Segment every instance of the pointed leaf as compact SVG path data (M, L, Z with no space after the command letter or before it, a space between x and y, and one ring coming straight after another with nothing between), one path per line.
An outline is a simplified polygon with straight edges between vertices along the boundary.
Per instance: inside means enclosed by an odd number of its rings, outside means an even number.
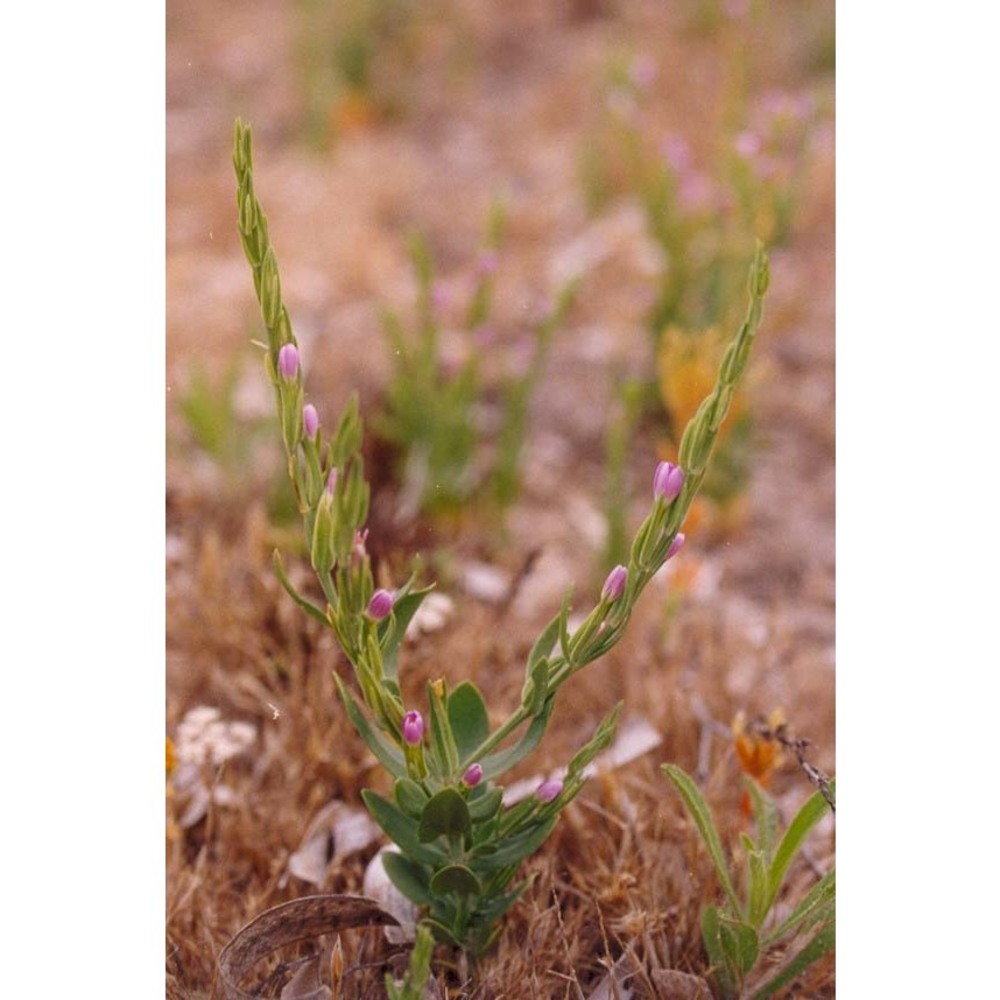
M430 882L431 891L436 895L443 895L450 892L462 895L481 895L481 886L479 880L469 868L464 865L454 864L441 869L434 874Z
M473 852L472 867L479 872L495 871L508 866L516 866L525 858L537 850L550 834L558 818L557 814L545 821L501 842L495 849L487 853L480 853L478 849Z
M471 830L471 822L467 805L459 792L453 788L446 787L431 798L425 806L419 823L418 836L421 843L427 843L442 835L451 837L464 836Z
M807 945L791 959L777 975L752 995L752 1000L765 1000L797 977L810 965L835 949L835 928L833 922L823 927Z
M768 947L792 932L796 932L813 924L821 922L832 916L835 906L836 885L835 880L835 870L831 870L813 886L809 893L798 903L784 921L768 934L763 945Z
M417 822L409 817L387 800L367 788L361 792L363 800L376 822L405 855L416 861L437 866L447 859L439 848L424 843L419 839Z
M527 671L529 675L534 666L542 659L550 654L559 636L563 614L561 610L550 622L536 640L529 654L527 665Z
M740 984L756 963L759 953L759 941L757 933L753 927L741 920L731 920L722 915L719 921L719 934L721 946Z
M495 778L508 770L534 750L544 734L554 706L555 698L553 693L549 698L539 714L534 717L521 740L512 747L489 755L480 761L485 778Z
M286 574L279 552L275 549L272 559L275 573L282 586L297 605L310 615L323 623L328 624L326 615L322 609L308 601L299 594L291 583Z
M394 796L396 803L402 811L414 819L419 820L424 808L430 797L417 783L407 778L403 778L396 781L394 788Z
M779 818L778 810L774 802L752 778L747 777L744 782L752 803L756 828L758 845L768 863L773 859L777 838L777 833Z
M742 838L746 852L747 864L748 892L746 918L750 925L756 929L760 928L767 913L768 892L769 882L767 865L762 851L758 849L747 835L743 833Z
M812 828L825 816L829 806L821 792L816 792L805 802L789 825L777 849L770 871L770 895L768 909L776 898L790 866Z
M492 786L484 793L476 797L470 797L467 803L471 821L476 824L492 818L497 814L502 804L503 796L503 790L497 786Z
M471 681L462 681L447 697L447 712L461 763L470 762L470 755L488 738L490 729L487 709L483 698L477 687Z
M340 696L351 721L360 735L373 754L386 769L396 778L406 777L406 767L402 756L390 742L372 727L365 715L338 675L333 674Z
M438 694L438 686L428 683L427 689L430 712L430 741L431 755L436 767L432 765L432 769L444 780L452 780L459 768L459 753L443 696Z
M729 876L727 863L720 839L713 822L707 804L693 780L678 766L671 764L663 764L662 769L672 781L683 799L700 833L715 867L717 875L729 900L734 913L741 913L741 907Z
M378 632L386 677L397 678L398 672L399 650L404 639L407 627L424 599L434 587L428 587L418 591L408 591L413 582L411 578L397 596L391 615L379 623Z
M457 939L450 928L432 917L426 917L420 922L431 929L435 939L439 943L449 945L453 947L462 947L462 942Z
M607 748L612 742L618 717L623 706L623 702L619 702L607 717L601 722L590 741L586 744L574 755L569 764L567 772L568 777L573 777L584 769L599 753Z
M733 1000L737 994L737 983L735 971L731 966L728 955L723 948L720 929L721 918L717 907L709 905L702 911L701 920L702 937L714 977L723 1000Z

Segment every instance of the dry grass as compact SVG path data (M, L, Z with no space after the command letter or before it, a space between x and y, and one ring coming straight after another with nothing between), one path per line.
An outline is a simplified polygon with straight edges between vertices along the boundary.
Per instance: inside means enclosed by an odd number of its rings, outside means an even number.
M499 277L499 322L514 326L525 299L543 292L550 263L580 241L605 250L559 340L526 455L527 487L504 532L474 516L390 530L392 483L376 460L379 566L397 581L413 550L421 550L463 613L405 648L404 683L415 699L429 677L473 678L498 714L519 698L524 659L539 626L557 609L564 584L575 579L581 600L595 579L594 550L585 533L601 486L600 450L610 370L639 370L650 362L642 315L641 235L620 205L599 228L582 212L575 156L606 54L624 39L656 55L665 79L656 115L675 126L718 113L719 50L653 4L515 3L500 23L475 2L446 5L464 27L479 67L458 102L427 61L415 73L408 112L318 156L296 142L295 22L275 0L257 0L225 10L174 0L168 8L168 374L176 401L195 358L218 374L253 334L252 290L235 235L229 141L236 112L257 126L258 191L269 212L288 300L312 359L306 386L322 412L333 412L348 387L360 386L366 409L374 405L386 370L376 332L374 301L405 301L403 233L411 222L426 227L443 260L458 268L470 258L494 182L516 193L507 253ZM832 161L818 151L798 228L776 256L752 402L758 425L758 458L741 526L727 537L692 536L668 590L656 585L643 597L625 641L563 692L547 740L521 773L536 774L563 762L618 699L663 735L656 751L594 781L567 811L549 842L524 868L532 884L504 924L498 947L471 973L438 955L441 995L476 998L587 998L614 962L631 970L634 997L682 996L665 970L706 975L697 913L718 895L710 865L680 802L657 765L669 760L698 773L732 843L741 827L739 770L724 731L739 709L753 716L781 704L794 732L813 741L815 764L834 772ZM167 721L171 737L190 708L205 704L257 728L252 747L204 776L232 793L189 827L180 826L187 798L167 782L167 996L177 1000L218 995L218 952L243 924L271 905L317 891L357 893L377 844L346 856L317 887L288 874L288 862L313 817L332 800L358 806L362 788L385 782L345 719L331 675L350 671L327 633L296 610L272 575L271 550L280 546L292 576L308 586L294 530L275 524L264 504L281 471L272 447L260 445L240 469L209 468L173 408L168 414ZM815 3L790 27L777 11L761 30L774 44L761 85L802 84L808 32L832 16L832 4ZM348 996L379 996L382 971L393 950L376 932L344 934ZM488 560L512 577L531 566L504 607L465 593L459 570L469 559ZM628 504L644 503L657 442L644 435L636 444ZM792 761L777 773L774 790L786 815L812 790ZM804 974L784 995L817 998L835 995L831 959ZM825 827L811 848L818 865L832 858L832 833ZM253 367L247 386L265 382Z

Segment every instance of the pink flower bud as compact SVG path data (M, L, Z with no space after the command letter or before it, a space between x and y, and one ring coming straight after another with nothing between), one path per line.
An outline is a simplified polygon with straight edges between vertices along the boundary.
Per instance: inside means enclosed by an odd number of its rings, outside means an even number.
M294 344L287 343L279 349L278 358L278 370L280 375L287 380L292 380L297 376L299 368L299 353Z
M628 571L626 567L619 564L610 572L603 586L601 595L603 599L613 602L620 598L625 589L628 577Z
M467 788L472 788L479 784L483 776L483 771L480 763L473 763L468 767L463 776L462 781Z
M548 779L539 786L536 791L536 797L543 803L549 803L559 796L563 790L563 781L556 779Z
M377 589L369 602L368 611L369 616L376 621L381 621L391 612L394 604L394 593L385 589Z
M319 418L317 410L313 404L306 404L303 408L303 424L306 436L311 439L315 437L319 427Z
M332 467L329 472L325 488L327 493L331 495L335 492L336 485L338 480L338 471L336 467Z
M404 716L402 722L402 734L406 743L411 746L415 746L419 745L422 739L424 731L424 723L422 717L418 711L409 711Z
M675 499L681 491L685 478L683 470L678 466L666 461L661 461L656 468L653 481L653 492L654 498L661 497L668 503Z
M683 546L686 540L685 534L679 531L674 537L669 546L665 556L665 561L673 557Z

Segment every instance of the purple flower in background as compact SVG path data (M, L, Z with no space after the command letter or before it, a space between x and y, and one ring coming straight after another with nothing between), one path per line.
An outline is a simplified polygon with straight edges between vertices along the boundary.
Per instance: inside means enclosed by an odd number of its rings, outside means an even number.
M417 746L421 742L424 731L424 722L419 712L415 711L408 711L404 716L402 722L402 734L405 741L409 746Z
M472 788L479 784L483 776L483 771L480 763L473 763L468 767L463 776L462 781L468 788Z
M602 598L613 602L620 598L625 588L628 577L628 569L623 565L619 564L612 569L605 581L601 594Z
M666 461L661 461L656 468L653 481L653 490L654 498L661 497L668 503L675 499L681 491L685 478L683 470L678 466Z
M281 347L278 354L278 370L280 375L287 380L292 380L297 376L299 368L299 353L294 344L288 343Z
M306 435L310 439L315 437L319 427L319 418L317 410L313 404L306 404L303 408L303 423Z
M395 600L394 595L391 591L384 589L377 589L369 602L368 611L369 616L376 621L380 621L386 617L392 610Z
M536 797L543 803L548 803L552 801L561 794L564 786L562 781L557 779L548 779L539 786L536 791Z

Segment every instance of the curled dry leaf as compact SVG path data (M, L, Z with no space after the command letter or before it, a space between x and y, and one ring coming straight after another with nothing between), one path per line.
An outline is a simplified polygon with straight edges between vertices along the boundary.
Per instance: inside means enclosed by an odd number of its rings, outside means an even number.
M260 960L276 953L287 946L356 927L392 925L397 920L371 899L352 895L315 895L280 904L265 911L241 929L223 949L219 956L218 967L227 1000L250 1000L258 995L248 982L255 966ZM289 994L301 1000L319 1000L330 996L330 991L323 983L308 991ZM305 972L301 985L305 988Z

